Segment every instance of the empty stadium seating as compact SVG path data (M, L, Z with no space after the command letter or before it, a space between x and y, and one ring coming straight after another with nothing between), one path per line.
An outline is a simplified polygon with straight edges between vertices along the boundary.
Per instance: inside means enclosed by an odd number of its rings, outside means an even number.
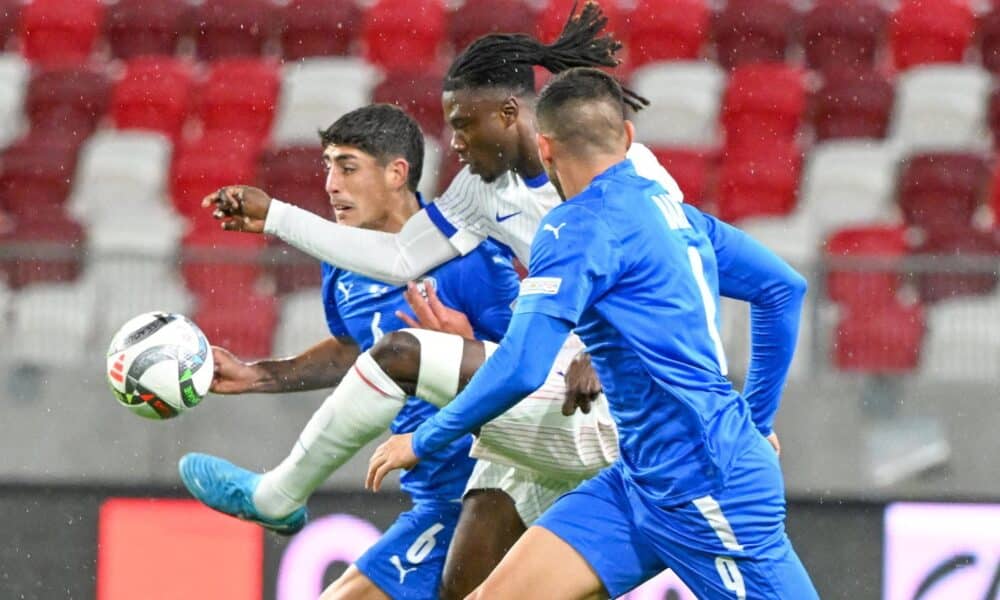
M530 4L520 0L496 0L489 2L466 2L448 14L448 36L454 52L460 52L481 36L492 33L507 33L530 32L535 22L535 14Z
M327 325L324 319L324 308L320 289L318 285L307 287L285 295L281 300L280 315L274 341L274 355L279 356L293 356L321 341L328 333ZM315 271L319 273L319 265L313 265Z
M884 138L887 134L894 97L893 85L876 71L859 71L851 69L831 69L825 73L823 84L813 97L811 115L816 141L838 138Z
M9 287L15 289L41 282L69 282L75 280L81 272L81 260L85 235L81 226L67 218L62 213L56 212L43 216L14 219L11 228L0 232L0 243L14 246L21 245L31 251L28 259L11 256L0 260L0 268Z
M64 67L51 69L39 69L34 72L28 85L25 101L25 112L32 130L49 130L54 135L73 138L78 145L93 133L107 109L110 97L111 83L105 72L89 67Z
M983 156L967 153L929 153L912 156L902 166L899 182L898 201L906 223L930 230L945 228L970 228L973 216L980 205L987 189L989 173Z
M630 67L637 68L650 62L674 60L693 60L700 56L707 41L711 14L704 0L639 0L630 16L629 26L621 34L627 44Z
M636 114L637 139L653 144L710 147L717 144L720 103L726 80L725 72L713 63L706 61L672 61L646 64L632 74L632 85L636 92L650 100L651 107Z
M182 34L187 28L190 15L190 5L174 0L119 0L108 5L105 25L108 44L112 55L117 58L125 60L144 55L171 55L175 53Z
M887 16L883 8L875 0L819 0L805 13L803 21L803 42L808 67L824 71L832 68L873 69L885 31Z
M759 146L760 152L754 151L728 153L723 156L719 177L717 204L717 215L724 220L735 221L756 216L776 216L789 214L795 207L801 163L801 151L793 143L774 143Z
M989 268L995 266L1000 255L1000 246L996 233L965 227L954 227L929 230L914 250L916 254L925 257L924 269L917 275L917 285L921 299L927 303L953 299L964 296L990 294L996 290L998 278L996 271Z
M205 0L201 4L196 6L191 20L194 24L193 33L198 58L207 61L242 56L258 56L262 54L266 43L274 33L276 6L267 0Z
M804 118L807 99L803 70L781 63L746 64L734 70L723 96L721 120L725 133L726 148L741 148L764 152L773 142L793 141Z
M327 0L293 0L279 10L281 26L280 37L283 57L287 60L297 60L310 57L348 55L357 36L361 18L361 9L354 2L331 2Z
M440 70L443 49L447 34L447 17L444 5L440 0L379 0L365 12L363 28L366 52L365 56L368 61L386 71L425 72L429 69Z
M100 32L103 26L104 4L98 0L33 0L22 7L20 28L22 53L33 63L48 65L80 64L87 61L96 48Z
M280 85L280 72L276 62L249 58L235 58L216 61L212 63L202 90L198 95L199 113L205 136L223 135L227 132L246 132L261 141L269 135L277 104Z
M712 158L705 152L680 148L659 146L651 148L661 165L665 167L677 182L684 195L684 201L698 207L705 208L710 186L709 174L712 162Z
M389 73L373 91L373 101L397 104L401 107L419 123L425 134L435 137L439 137L444 129L444 119L441 101L442 87L442 76L434 74Z
M825 252L831 264L826 287L829 298L836 302L849 306L881 306L895 302L903 281L899 267L901 259L907 255L909 244L904 228L897 225L866 225L837 231L826 240Z
M270 295L245 293L238 296L222 296L223 300L202 298L194 315L194 320L214 344L227 348L243 359L263 358L272 355L272 340L278 319L277 299ZM237 298L238 302L226 303L225 299L232 297ZM252 324L248 324L248 317L252 318Z
M890 125L890 137L906 151L951 149L966 150L986 147L988 143L986 127L987 101L992 85L989 73L980 67L972 65L927 65L913 68L900 75L897 83L895 104Z
M712 21L712 33L718 62L725 68L731 69L741 65L762 62L783 62L791 42L791 34L796 29L797 13L791 2L784 0L729 0Z
M917 65L946 62L954 63L961 62L971 42L975 26L975 18L968 2L949 0L903 0L891 16L889 30L889 39L894 65L902 71Z
M919 304L892 303L875 307L855 306L844 310L836 327L834 339L834 363L839 369L874 374L895 374L911 372L917 368L920 362L920 353L926 328L924 308Z
M0 156L0 209L15 218L36 218L47 214L60 213L64 210L64 204L69 194L76 163L77 148L64 138L44 138L36 137L23 140L5 149Z
M170 191L174 208L191 222L195 229L218 228L217 224L207 218L207 211L201 208L201 202L204 197L224 186L238 182L256 182L256 169L259 152L259 145L254 137L241 137L237 135L208 135L177 148L174 158L170 184Z
M29 73L28 67L23 58L15 54L0 54L0 147L4 146L17 137L25 125L23 102L25 94L25 88Z
M127 62L122 79L116 84L112 93L111 112L115 126L120 129L138 129L160 132L175 140L179 138L194 99L194 75L192 65L182 60L166 57L138 57Z

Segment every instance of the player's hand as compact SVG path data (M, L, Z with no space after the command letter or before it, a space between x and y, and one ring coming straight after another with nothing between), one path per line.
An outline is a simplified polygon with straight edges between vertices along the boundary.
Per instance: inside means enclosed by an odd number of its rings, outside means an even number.
M572 360L565 373L566 394L562 408L562 414L569 417L579 408L585 415L591 411L591 404L601 393L603 388L591 364L590 354L582 350Z
M438 331L457 335L470 340L475 339L472 327L466 315L460 311L445 306L437 296L435 286L425 281L421 286L414 282L409 282L404 297L413 311L416 319L412 318L400 310L395 313L408 327Z
M213 346L212 350L214 362L214 370L213 379L210 387L210 391L217 394L239 394L249 392L258 379L258 372L251 366L241 361L229 351L221 347Z
M398 469L410 469L420 461L412 449L412 443L413 433L399 435L393 435L376 449L370 460L365 485L366 489L378 492L384 479L391 471Z
M776 433L772 432L771 434L766 437L767 441L771 444L775 451L779 458L781 453L781 448L779 439Z
M222 222L222 228L226 230L254 233L261 233L264 229L264 224L271 202L270 196L264 191L254 187L241 185L222 187L217 191L205 197L202 201L202 208L213 208L212 216Z

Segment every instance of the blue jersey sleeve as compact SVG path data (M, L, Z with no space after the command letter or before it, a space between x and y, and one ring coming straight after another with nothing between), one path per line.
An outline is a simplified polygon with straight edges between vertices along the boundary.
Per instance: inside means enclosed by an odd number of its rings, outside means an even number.
M751 354L743 394L751 409L754 422L763 435L770 435L796 345L802 306L807 287L805 279L784 261L749 235L686 204L684 209L692 223L697 222L710 239L717 257L720 295L748 302L751 306Z
M330 334L334 337L349 337L350 334L343 320L340 315L336 299L336 285L341 271L326 263L322 263L322 285L321 290L325 316Z
M584 310L617 280L622 262L619 242L603 222L586 208L563 204L549 213L542 222L532 244L528 278L523 281L514 314L536 312L567 321L576 326Z
M412 448L417 457L426 457L505 412L544 383L550 368L571 330L570 322L539 313L514 315L506 335L493 355L478 369L466 388L449 404L419 426L414 433Z
M507 330L512 314L512 307L517 296L519 288L519 281L511 260L499 248L487 242L461 260L461 269L457 272L461 280L455 288L448 286L448 289L462 289L457 308L466 314L478 336L485 340L495 342L499 341Z

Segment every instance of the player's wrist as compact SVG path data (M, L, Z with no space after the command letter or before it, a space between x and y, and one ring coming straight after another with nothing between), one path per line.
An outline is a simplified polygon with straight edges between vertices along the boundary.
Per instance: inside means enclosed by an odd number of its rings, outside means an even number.
M285 218L290 209L290 205L270 196L265 207L264 222L264 233L272 235L280 236L284 225Z

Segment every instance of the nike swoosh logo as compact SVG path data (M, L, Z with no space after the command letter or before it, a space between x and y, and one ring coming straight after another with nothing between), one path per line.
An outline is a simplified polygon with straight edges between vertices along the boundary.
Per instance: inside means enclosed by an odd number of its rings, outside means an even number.
M501 223L522 213L524 211L518 211L507 215L501 216L499 212L496 213L496 222Z

